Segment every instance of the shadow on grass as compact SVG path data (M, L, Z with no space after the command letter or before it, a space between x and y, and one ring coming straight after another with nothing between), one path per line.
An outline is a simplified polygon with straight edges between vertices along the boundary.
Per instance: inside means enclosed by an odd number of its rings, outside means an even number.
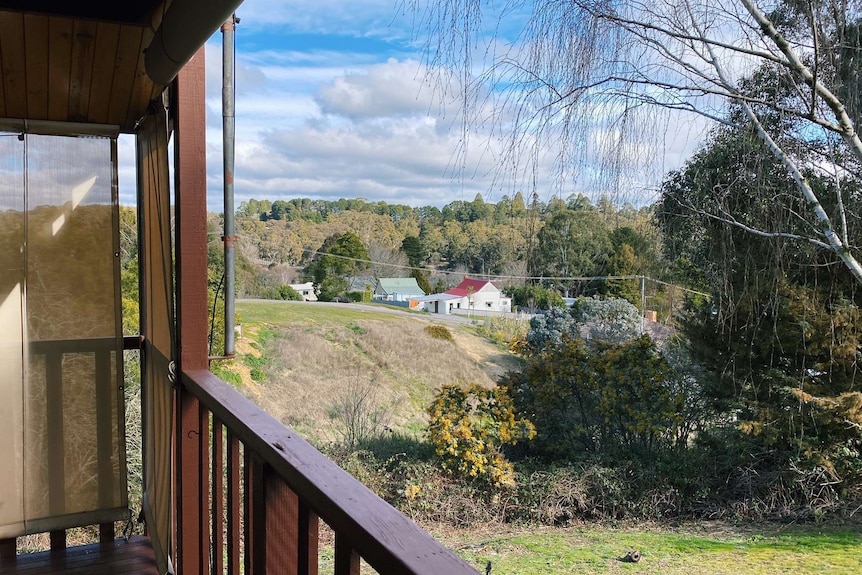
M386 432L380 436L362 441L357 447L357 449L369 452L379 461L386 461L394 457L403 457L414 462L427 462L433 460L435 455L433 446L428 442L416 436L399 432Z

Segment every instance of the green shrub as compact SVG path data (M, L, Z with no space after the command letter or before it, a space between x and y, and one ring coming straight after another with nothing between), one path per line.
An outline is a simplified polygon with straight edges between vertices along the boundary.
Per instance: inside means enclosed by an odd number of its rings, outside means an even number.
M293 288L290 285L284 284L278 288L277 293L278 297L283 300L290 301L303 301L303 296Z
M438 325L429 325L424 328L425 333L434 338L443 340L448 341L453 341L453 337L451 332L446 326Z
M560 293L554 289L549 289L539 285L530 285L521 287L509 287L504 290L506 295L512 298L514 306L520 309L533 310L547 310L556 307L565 307L565 301Z
M362 335L367 333L367 329L352 321L347 327L356 335Z
M365 293L362 291L351 291L344 294L348 302L356 303L365 301Z
M226 368L221 366L214 365L210 368L214 375L236 388L242 387L242 380L239 374Z
M484 324L477 327L478 333L489 340L498 345L507 347L511 346L514 342L521 341L525 338L528 326L528 322L520 319L497 316L488 316L485 320Z
M536 446L541 453L556 458L569 458L580 452L598 453L646 458L682 442L686 422L683 417L686 394L677 385L670 366L647 335L622 344L595 341L591 348L584 341L563 335L558 343L531 357L523 373L509 373L502 382L514 400L520 415L528 418L536 425L537 437Z

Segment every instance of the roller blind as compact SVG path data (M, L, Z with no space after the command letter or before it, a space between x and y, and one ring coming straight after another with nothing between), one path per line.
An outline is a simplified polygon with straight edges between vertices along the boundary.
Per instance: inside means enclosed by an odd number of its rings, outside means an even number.
M0 538L122 519L127 515L127 502L122 381L122 339L120 317L116 171L116 141L112 138L16 134L0 136L0 311L0 362L4 375L0 382L0 457L4 464L0 475L15 497L4 497L0 509Z
M173 328L174 309L173 302L172 244L166 113L163 109L145 117L137 133L139 209L139 225L141 242L142 304L141 332L144 336L142 381L143 414L144 482L143 505L150 537L161 573L166 572L171 539L171 448L173 404L173 390L168 377L174 345Z

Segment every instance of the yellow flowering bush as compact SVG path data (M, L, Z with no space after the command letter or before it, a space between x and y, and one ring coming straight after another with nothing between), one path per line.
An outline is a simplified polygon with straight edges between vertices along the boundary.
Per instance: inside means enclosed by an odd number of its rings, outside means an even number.
M404 496L409 500L413 500L417 498L421 493L421 489L418 485L414 484L410 484L405 487Z
M505 389L498 387L488 389L474 384L466 389L456 385L447 385L437 394L428 411L430 417L429 430L430 439L442 461L443 468L460 476L486 480L495 486L514 485L514 471L512 465L501 452L501 446L508 444L515 445L518 441L529 440L535 436L535 428L529 420L516 417L513 403Z

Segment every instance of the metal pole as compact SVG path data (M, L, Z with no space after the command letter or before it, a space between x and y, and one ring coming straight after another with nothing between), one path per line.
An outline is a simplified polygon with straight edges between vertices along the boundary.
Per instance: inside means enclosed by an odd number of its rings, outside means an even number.
M643 335L645 332L646 306L645 281L645 276L641 274L641 284L640 288L641 294L641 302L642 310L641 319L641 334Z
M235 227L234 188L235 134L235 29L238 20L232 14L221 28L223 36L223 81L222 98L223 120L223 142L224 224L224 233L223 237L225 278L224 287L225 330L224 339L224 356L231 357L235 352L235 245L236 238Z

